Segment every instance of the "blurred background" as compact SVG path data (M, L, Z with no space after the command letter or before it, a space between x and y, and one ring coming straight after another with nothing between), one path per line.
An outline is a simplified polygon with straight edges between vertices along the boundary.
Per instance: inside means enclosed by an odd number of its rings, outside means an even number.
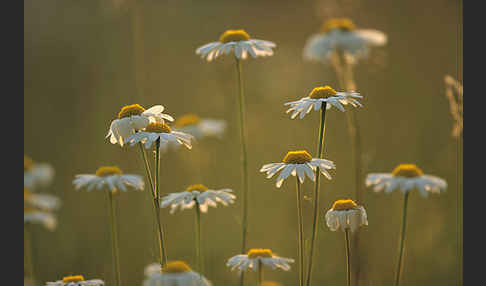
M318 31L323 21L332 17L350 17L359 28L377 29L388 34L388 45L372 50L370 57L356 65L355 76L358 91L364 96L362 109L356 110L361 129L363 149L363 172L390 172L398 163L415 162L425 173L443 177L450 185L445 193L424 199L414 192L410 197L402 285L460 285L460 248L459 223L462 219L459 197L462 187L462 145L450 135L454 124L445 94L444 77L448 73L462 82L462 2L453 0L407 1L370 0L341 1L307 0L302 1L156 0L137 1L121 0L24 0L24 153L39 162L49 162L57 170L53 183L40 191L61 197L63 204L58 213L58 228L52 233L37 225L33 231L33 255L35 272L39 282L54 281L70 274L82 274L89 279L100 278L112 286L111 239L106 195L98 192L75 191L71 183L76 173L94 173L100 165L117 165L127 173L145 175L139 150L110 144L105 136L111 123L123 105L138 103L147 108L161 103L174 118L190 112L204 117L227 120L229 126L223 139L208 138L198 141L191 151L182 149L163 154L161 166L162 193L183 191L189 184L202 183L213 189L232 188L239 199L241 187L235 60L225 56L207 64L195 54L195 48L217 39L224 30L244 28L253 38L274 41L277 45L274 56L243 61L243 78L246 91L250 193L249 198L249 247L270 248L280 256L297 258L297 223L294 180L287 181L277 191L274 178L270 180L258 171L263 164L280 161L288 150L305 149L315 154L319 115L314 111L302 119L290 120L283 103L305 97L317 85L339 85L331 66L303 61L302 50L307 38ZM398 192L387 195L366 189L363 202L368 214L369 226L361 229L361 243L366 254L363 285L390 285L394 277L404 195ZM148 189L143 192L127 192L120 195L118 204L122 285L142 285L144 266L158 260L152 209ZM238 198L233 206L211 209L202 218L202 234L207 278L217 285L237 285L238 275L225 266L226 260L239 252L241 241L241 202ZM344 114L333 108L327 115L324 157L337 163L332 182L324 179L321 184L321 212L325 213L336 199L352 198L354 192L351 150ZM313 281L330 285L343 285L346 280L344 233L330 231L321 219ZM194 236L194 211L185 211L172 215L164 208L162 215L166 228L169 259L179 259L195 265ZM297 284L298 267L295 263L291 272L266 270L265 277L289 285ZM304 200L305 237L310 239L312 223L312 200ZM304 190L306 197L312 197L313 184L306 179ZM248 285L255 285L254 273L248 276Z

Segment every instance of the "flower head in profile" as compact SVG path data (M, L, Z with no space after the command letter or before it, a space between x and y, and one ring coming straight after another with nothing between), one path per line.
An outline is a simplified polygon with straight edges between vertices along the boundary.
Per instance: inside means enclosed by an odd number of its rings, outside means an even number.
M84 188L91 192L93 189L110 191L115 194L119 191L126 191L131 188L142 191L144 188L144 182L141 176L130 174L123 174L122 170L115 166L103 166L98 168L95 174L78 174L73 181L76 190Z
M221 138L225 130L227 125L225 120L210 119L206 118L201 118L195 114L186 114L177 118L172 126L173 130L179 131L193 135L197 139L201 139L205 137L216 137Z
M161 105L156 105L147 110L138 104L123 106L118 114L117 119L113 120L111 124L106 138L110 137L110 142L113 144L118 144L122 146L126 143L125 140L131 135L135 133L135 132L144 128L151 122L160 122L164 123L164 120L175 121L170 115L162 113L165 107Z
M326 110L333 106L343 112L345 111L343 105L351 104L354 107L362 107L362 104L356 98L363 98L358 92L338 92L328 85L317 87L312 90L307 97L304 97L297 101L288 102L283 105L291 107L285 112L288 113L292 112L291 119L296 118L300 113L300 119L301 119L312 110L318 111L322 108L322 104L326 104Z
M162 286L166 285L179 286L210 286L212 285L210 281L200 274L194 271L190 268L188 264L183 261L169 261L165 267L161 267L161 265L156 263L151 264L146 267L144 272L146 277L143 283L143 286Z
M103 280L98 279L90 280L85 280L83 276L81 275L74 275L72 276L67 276L62 278L64 279L53 282L48 282L47 281L46 286L100 286L105 285Z
M133 146L140 142L144 144L146 149L150 149L154 142L160 142L159 148L163 149L167 147L167 144L181 144L189 149L193 149L192 148L191 140L195 138L191 135L183 132L173 130L166 124L162 122L154 122L147 125L143 130L136 133L127 138L126 142Z
M40 186L45 186L49 184L52 180L55 173L53 168L50 164L46 163L39 163L35 162L28 156L24 155L24 187L33 190Z
M30 192L27 188L24 188L24 206L39 209L39 210L50 211L56 210L59 208L60 204L60 199L57 197L52 195L46 194L39 194Z
M189 185L186 190L182 192L172 193L162 198L161 207L164 208L170 205L171 209L169 213L173 214L179 207L180 210L191 209L196 204L198 205L201 212L206 213L208 209L208 206L217 207L217 202L225 206L233 203L236 198L231 189L211 190L201 184Z
M308 39L305 45L303 53L304 59L311 61L316 61L324 63L328 63L336 53L342 53L350 59L350 63L355 63L357 59L363 58L368 56L370 47L386 45L387 37L383 32L370 29L358 29L350 19L346 18L333 18L323 23L320 33L314 34Z
M40 224L44 226L46 228L51 231L55 230L55 229L57 225L57 218L52 212L36 208L25 206L24 207L24 224Z
M264 281L258 286L283 286L282 284L274 281Z
M233 53L238 60L242 59L246 59L249 53L254 58L258 57L271 56L273 55L273 50L271 49L277 46L273 42L255 39L251 39L249 34L245 31L240 29L241 30L227 30L220 36L219 41L209 43L200 47L196 51L196 53L209 62L221 55L226 54Z
M348 228L351 232L355 232L360 226L364 225L368 225L366 210L362 206L358 206L354 201L349 199L344 200L339 200L335 201L331 209L327 211L325 216L326 222L328 227L333 231L340 229L344 231Z
M269 249L250 249L247 254L243 254L234 256L229 259L226 265L231 268L232 271L237 269L241 272L250 270L257 271L260 265L263 266L267 266L274 270L279 268L285 271L289 271L291 267L290 267L289 263L293 263L295 259L280 257L276 255Z
M281 162L268 164L264 165L260 170L260 172L266 172L268 178L270 178L280 171L281 172L276 182L276 187L280 188L284 180L291 175L294 176L298 176L300 183L303 183L306 176L315 182L315 177L314 173L317 167L324 176L330 180L331 177L327 170L336 168L334 163L332 161L324 159L314 158L305 150L301 150L299 151L289 151L285 156Z
M404 194L416 188L423 197L428 197L428 193L439 193L446 190L447 186L447 182L443 179L432 175L425 175L421 169L414 164L400 164L390 173L371 173L366 176L366 186L368 187L372 186L374 191L377 192L384 190L387 194L399 188Z

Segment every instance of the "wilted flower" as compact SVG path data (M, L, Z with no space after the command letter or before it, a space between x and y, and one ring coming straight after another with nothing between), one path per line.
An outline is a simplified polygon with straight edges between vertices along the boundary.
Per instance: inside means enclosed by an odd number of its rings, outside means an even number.
M333 231L340 229L344 231L349 228L351 232L355 232L360 226L364 225L368 225L366 210L362 206L358 206L353 200L348 199L346 200L341 200L335 201L331 209L327 212L325 216L326 222L328 227Z
M238 255L231 257L228 261L226 265L233 270L238 269L240 272L250 270L257 271L260 266L267 266L274 270L279 268L285 271L289 271L290 267L289 263L293 263L295 259L280 257L276 255L269 249L250 249L247 254Z

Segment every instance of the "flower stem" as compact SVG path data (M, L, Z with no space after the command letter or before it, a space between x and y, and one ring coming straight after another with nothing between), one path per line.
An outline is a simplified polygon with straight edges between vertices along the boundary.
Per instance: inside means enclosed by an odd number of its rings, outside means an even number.
M195 207L196 214L195 219L195 232L196 238L195 236L196 246L196 253L198 268L198 272L202 274L204 269L203 268L203 260L201 248L201 229L200 224L201 226L200 217L200 213L199 204L196 200Z
M33 264L32 256L31 235L30 230L27 225L24 224L24 272L27 271L27 275L23 274L27 277L30 277L33 282L35 283L34 269Z
M242 82L242 74L241 61L235 57L236 63L236 67L238 80L239 100L239 121L240 129L241 151L242 175L242 206L243 210L242 219L242 242L241 253L246 253L247 231L247 227L248 223L247 221L248 199L248 181L247 158L246 142L245 111L245 103L244 92ZM240 278L240 286L242 286L244 282L244 272L242 272Z
M116 212L115 214L114 201L113 192L111 191L107 191L109 199L110 215L111 226L112 240L112 247L113 257L115 276L115 281L114 285L120 286L121 284L120 274L119 253L117 227Z
M395 286L398 286L399 284L400 277L401 271L402 257L403 253L405 236L406 228L406 223L407 209L409 192L405 193L404 202L403 213L402 228L401 232L400 245L398 258L397 267L395 281Z
M346 228L345 233L346 252L346 256L347 274L347 286L350 286L351 284L351 274L350 251L350 246L349 233L349 229Z
M160 190L160 182L159 184L160 176L160 138L156 142L155 166L156 170L155 177L155 191L154 202L156 210L156 216L158 227L158 237L160 253L160 263L162 267L166 266L167 262L167 256L165 243L164 238L164 233L160 217L160 201L161 197Z
M257 282L257 286L260 286L262 284L263 280L263 265L261 261L259 259L258 261L258 271Z
M307 276L306 285L309 286L311 282L312 269L313 263L313 256L315 245L317 239L318 227L318 221L319 203L320 171L318 166L315 172L315 186L314 197L313 220L313 230L311 240L310 248L308 269ZM322 158L323 144L324 142L325 126L326 103L323 103L321 109L321 116L319 134L318 148L317 151L318 158Z
M155 193L152 176L151 175L150 167L147 159L146 154L144 150L143 145L140 141L139 144L140 151L142 155L145 166L146 173L148 181L149 181L153 197L155 197Z
M296 178L296 191L297 199L298 221L298 227L299 231L298 244L299 269L299 286L303 286L304 274L304 231L303 226L302 203L302 197L299 179L297 175Z

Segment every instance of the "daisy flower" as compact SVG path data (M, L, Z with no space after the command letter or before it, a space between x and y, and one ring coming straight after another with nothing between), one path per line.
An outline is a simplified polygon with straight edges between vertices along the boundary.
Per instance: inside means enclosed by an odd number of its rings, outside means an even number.
M260 170L260 172L266 172L268 178L270 178L280 171L281 172L276 182L276 187L280 188L284 180L291 175L294 176L298 176L300 182L303 183L306 176L315 182L315 177L314 172L318 166L320 171L328 180L332 179L327 170L336 168L334 163L330 160L314 158L305 150L299 151L288 151L281 163L273 163L264 165Z
M118 192L119 190L123 191L127 191L127 186L141 191L144 189L144 182L141 176L137 175L128 174L124 174L118 167L114 166L103 166L98 168L95 174L82 174L76 175L73 181L76 190L83 188L87 188L87 191L91 191L96 188L98 190L102 190L106 189L114 193Z
M113 144L118 144L122 146L126 143L125 139L137 131L142 129L152 122L164 122L164 119L170 121L175 121L170 115L162 113L165 107L161 105L156 105L146 110L138 104L133 104L122 107L121 111L118 114L117 119L112 121L108 133L105 138L110 137L110 142Z
M313 109L317 111L321 110L323 104L325 104L327 110L333 106L343 112L345 111L343 105L351 104L354 107L362 107L362 104L355 99L363 97L357 92L337 92L331 87L327 85L314 88L307 97L304 97L297 101L288 102L283 105L291 107L285 112L288 113L292 112L291 119L296 118L300 113L300 120L308 113Z
M64 279L53 282L48 282L47 281L46 286L98 286L105 285L103 280L96 279L92 280L84 280L84 277L81 275L75 275L73 276L67 276L62 278Z
M60 199L52 195L46 194L38 194L32 193L26 188L24 188L24 205L30 207L36 208L41 210L50 211L58 209L60 205Z
M277 46L273 42L255 39L251 39L248 33L243 30L227 30L220 36L219 41L209 43L200 47L196 50L196 54L201 56L201 58L205 58L208 62L223 54L233 53L238 60L242 59L246 59L249 53L254 58L258 57L271 56L273 55L273 50L271 49Z
M55 173L53 168L50 164L46 163L36 163L28 156L24 155L24 187L28 188L31 190L35 190L36 187L41 186L45 186L51 182L53 178Z
M201 184L189 185L186 190L182 192L172 193L162 198L161 207L164 208L170 205L171 209L169 213L173 214L179 207L180 210L191 209L197 203L201 212L206 213L208 209L208 206L217 207L217 203L220 203L225 206L229 204L233 204L236 196L232 194L232 190L230 189L212 190Z
M382 46L386 44L387 40L387 35L380 31L368 29L357 29L353 22L349 19L345 18L334 18L325 22L322 27L320 33L312 35L306 42L303 52L303 56L305 60L314 61L325 63L329 62L333 54L337 52L345 54L353 62L360 58L364 58L368 56L370 47L377 46Z
M360 226L364 225L368 225L366 210L362 206L358 206L353 200L348 199L346 200L341 200L335 201L331 209L327 211L325 216L326 222L328 227L333 231L340 229L344 231L348 229L352 232L355 232Z
M145 273L146 277L143 283L143 286L162 286L166 285L177 286L212 286L211 282L206 279L205 277L198 273L193 271L185 262L181 261L169 261L166 267L162 268L160 264L151 264L145 268Z
M447 188L447 182L441 178L430 175L425 175L421 169L414 164L400 164L390 173L371 173L366 176L366 186L368 187L372 186L374 192L385 191L385 193L389 193L399 188L404 194L416 188L423 197L428 197L428 193L439 193Z
M133 146L140 142L144 143L146 149L150 149L154 142L159 142L159 148L167 147L165 146L168 142L181 144L189 149L193 149L192 148L191 140L195 138L191 135L183 132L178 131L174 131L166 124L162 122L154 122L147 125L143 130L136 133L127 138L126 142Z
M24 206L24 224L40 224L47 228L47 229L51 231L55 230L55 229L57 225L57 220L55 215L48 211L40 210L35 208Z
M202 118L195 114L186 114L177 118L173 125L173 130L179 131L193 135L195 138L199 139L205 137L216 137L221 138L225 130L227 125L225 120L221 120Z
M231 268L232 271L237 269L241 272L250 270L256 271L260 269L260 267L267 266L274 270L279 268L285 271L289 271L290 267L289 263L293 263L295 259L280 257L276 255L269 249L250 249L247 254L243 254L234 256L229 259L226 265Z

